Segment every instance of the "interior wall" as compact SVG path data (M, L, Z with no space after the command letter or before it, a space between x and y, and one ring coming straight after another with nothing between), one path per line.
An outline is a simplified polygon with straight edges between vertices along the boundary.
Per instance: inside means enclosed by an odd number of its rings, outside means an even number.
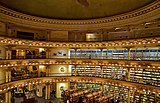
M0 59L5 59L6 57L6 50L4 46L0 46Z
M66 48L53 48L55 49L51 49L51 58L58 58L56 57L61 58L67 58L68 56L68 49Z
M2 69L1 67L0 72L0 84L5 83L6 79L6 72L3 67Z
M131 36L132 33L128 31L123 31L121 32L109 32L108 35L108 40L117 40L124 39L133 38L132 34Z
M34 33L34 39L37 40L47 40L48 38L47 32L45 30L41 30L26 28L20 27L12 26L11 30L12 28L12 35L13 33L16 37L17 31L27 32Z
M68 31L51 31L50 36L50 38L49 39L53 41L68 41Z
M69 65L50 65L49 68L49 76L71 76L71 69Z
M7 35L5 34L6 32L6 24L1 22L0 23L0 35Z
M46 66L44 65L39 65L39 72L46 72Z

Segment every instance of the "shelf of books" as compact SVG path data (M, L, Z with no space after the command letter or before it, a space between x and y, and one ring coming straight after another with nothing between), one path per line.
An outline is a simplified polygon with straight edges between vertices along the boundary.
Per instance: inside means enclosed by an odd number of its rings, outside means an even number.
M134 97L134 101L137 103L160 103L160 99L159 94L152 93L149 91L144 91L140 92L136 92Z
M126 72L126 68L122 67L106 66L104 66L102 67L103 73L103 77L106 78L112 79L125 80Z
M83 66L79 65L76 66L76 68L75 70L75 66L72 65L71 67L71 71L72 75L75 75L75 71L77 76L85 76L85 70Z
M127 103L128 99L128 91L129 93L128 89L129 90L128 88L115 86L109 85L104 85L104 92L113 93L114 95L114 99L117 100L124 102L122 103ZM130 91L130 97L134 96L133 95L133 91ZM133 98L130 98L131 101L133 101Z
M98 77L102 74L100 73L101 69L100 66L86 66L85 71L85 72L87 75L92 76Z
M76 83L78 91L79 90L92 90L96 91L100 90L100 85L95 83L81 82L77 83Z
M138 68L140 69L131 68L130 75L130 80L131 82L135 82L151 85L160 86L160 70L156 69L158 70L153 69L155 70L151 69L146 69Z
M155 103L160 103L160 93L158 94L156 94L156 96Z
M82 66L78 65L77 67L76 65L76 75L79 76L85 76L85 75L89 76L93 76L97 77L101 76L101 70L100 66ZM73 66L71 66L72 75L74 75L75 71L75 67Z
M126 49L103 49L102 51L99 49L78 49L77 48L76 53L74 49L71 49L70 52L70 58L74 58L76 55L76 58L94 58L109 59L128 59L128 52L130 52ZM130 59L139 60L160 60L160 48L131 48L130 53Z

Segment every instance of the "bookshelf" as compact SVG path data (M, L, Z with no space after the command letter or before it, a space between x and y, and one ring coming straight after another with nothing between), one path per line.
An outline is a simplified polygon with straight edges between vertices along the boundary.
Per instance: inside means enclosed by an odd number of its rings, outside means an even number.
M138 69L132 68L130 74L130 80L131 82L135 82L151 85L160 86L160 70L156 69L158 70L148 69L144 69L140 68Z

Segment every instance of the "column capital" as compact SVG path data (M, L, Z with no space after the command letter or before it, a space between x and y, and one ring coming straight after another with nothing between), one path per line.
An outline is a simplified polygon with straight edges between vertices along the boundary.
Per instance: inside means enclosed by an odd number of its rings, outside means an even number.
M12 50L12 47L14 46L8 45L4 47L6 48L4 49L8 50Z
M106 48L98 48L102 51L102 50Z
M48 82L44 84L47 86L49 86L52 85Z
M51 48L49 47L44 49L46 49L46 51L50 52L51 50Z
M126 46L128 47L123 47L129 50L135 46Z

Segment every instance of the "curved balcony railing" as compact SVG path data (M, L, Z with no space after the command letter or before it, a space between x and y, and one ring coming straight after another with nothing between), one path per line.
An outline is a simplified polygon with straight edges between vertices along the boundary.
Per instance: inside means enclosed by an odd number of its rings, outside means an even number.
M44 78L42 77L47 78L51 78L53 76L58 78L62 78L64 77L69 78L69 77L73 78L71 77L75 78L73 77L77 78L78 77L83 78L87 77L91 79L93 78L97 78L106 79L110 81L118 81L130 83L136 83L134 84L144 85L158 87L159 89L160 85L159 78L156 82L156 85L152 83L148 83L147 81L142 82L138 82L137 80L137 82L130 80L129 81L126 77L120 78L111 78L105 77L100 74L92 74L94 75L88 74L77 74L77 75L69 73L50 73L46 75L42 74L44 75L37 75L39 74L25 76L26 74L25 75L23 74L20 76L15 76L10 78L11 82L23 80L38 78ZM4 81L6 80L0 80L1 81L5 82ZM155 82L154 79L153 81Z
M108 87L110 92L110 89L112 89L111 92L113 92L118 93L118 94L114 94L119 96L119 92L126 96L125 99L125 100L132 101L139 101L139 98L136 97L137 96L142 98L143 99L146 98L145 95L151 96L152 95L153 97L156 96L155 99L155 100L152 101L159 101L159 97L157 97L159 94L160 96L160 88L158 87L142 84L136 83L126 82L128 81L113 80L99 77L79 76L55 76L51 77L45 77L33 78L22 80L15 81L2 84L0 84L0 94L2 94L11 91L16 88L22 88L28 86L35 86L44 84L47 85L52 85L52 83L57 83L61 82L65 83L66 82L71 82L69 83L73 85L68 88L70 88L74 85L73 89L74 88L76 88L80 90L84 90L78 87L80 86L77 84L87 84L89 83L93 85L95 84L99 86L97 87L100 88L95 90L101 90L105 92L108 91L108 89L107 90L104 88ZM85 89L89 90L93 90L91 88ZM123 90L124 92L119 91L119 89ZM143 95L145 96L141 96L141 94ZM136 96L135 97L131 97L134 96ZM118 90L116 89L119 88ZM144 100L140 100L142 101ZM157 102L153 102L155 103ZM133 95L130 95L131 94ZM130 99L127 99L128 98Z
M11 60L18 59L48 59L61 58L76 59L103 59L101 60L106 59L110 59L108 60L113 59L114 59L118 60L116 59L120 60L119 59L123 60L139 60L137 61L145 60L149 60L153 61L160 60L160 55L154 56L143 56L131 57L128 59L128 57L126 56L122 56L124 57L120 56L116 55L118 56L109 56L111 57L103 56L95 56L97 57L93 56L75 56L77 57L71 56L63 56L51 57L47 58L49 57L46 57L46 55L34 55L20 56L12 55L11 58Z
M144 84L137 83L133 83L125 81L115 80L98 77L97 77L83 76L85 77L79 76L54 76L52 77L47 77L33 78L21 80L5 83L1 84L0 87L0 93L4 93L11 89L19 87L22 87L27 86L31 84L35 85L40 84L49 84L53 82L82 82L97 83L103 85L101 84L105 85L104 84L110 85L123 87L130 88L135 88L137 90L148 90L152 92L160 93L160 88L158 87L148 85Z
M132 68L140 68L142 67L152 69L150 68L157 69L155 68L159 69L160 67L159 61L155 60L157 61L144 60L138 61L140 60L134 60L118 59L119 60L115 59L95 59L97 58L93 59L83 58L84 59L80 58L52 58L50 59L17 59L11 60L13 59L0 60L0 67L10 67L25 66L30 65L34 66L35 65L52 65L56 64L57 66L57 64L62 65L82 65L82 64L86 65L90 65L105 66L120 66Z
M42 60L42 59L47 60L47 59L50 60L55 60L53 59L57 60L61 60L59 59L64 60L109 60L107 61L117 60L115 61L119 60L121 61L121 60L125 61L123 60L128 61L160 61L160 57L152 58L129 58L131 59L123 58L113 58L99 57L54 57L46 58L45 56L41 57L43 56L40 57L34 56L25 57L21 56L20 57L16 57L9 59L0 59L0 61L6 60L10 61L9 60L13 61L11 60L39 60L37 59Z

